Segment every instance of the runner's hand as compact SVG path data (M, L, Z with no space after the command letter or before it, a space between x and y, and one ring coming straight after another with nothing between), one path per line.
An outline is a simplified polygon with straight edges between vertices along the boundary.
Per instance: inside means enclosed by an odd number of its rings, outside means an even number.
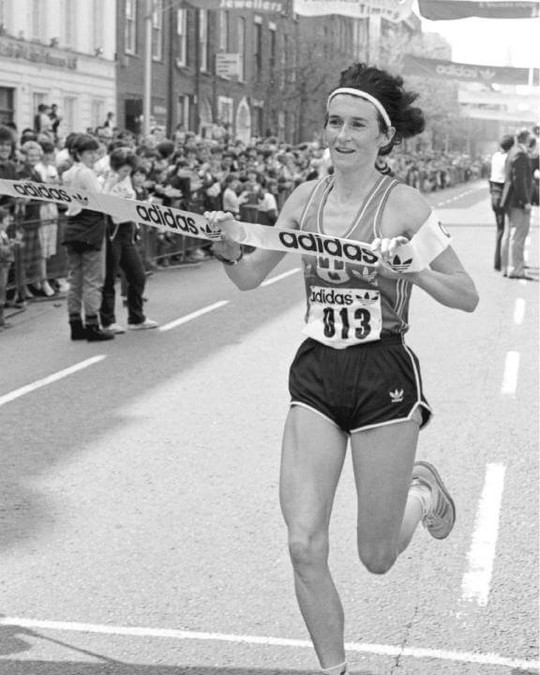
M219 232L222 237L218 240L213 242L212 247L213 252L228 259L234 260L240 256L242 250L240 244L234 241L228 233L223 227L226 223L234 223L235 219L230 212L216 211L208 211L203 214L209 226L214 232Z
M375 266L378 273L382 276L392 278L396 278L402 275L403 273L394 271L389 264L400 247L409 243L410 243L408 238L404 236L399 236L391 238L375 238L371 244L372 250L380 253L381 257L380 261Z

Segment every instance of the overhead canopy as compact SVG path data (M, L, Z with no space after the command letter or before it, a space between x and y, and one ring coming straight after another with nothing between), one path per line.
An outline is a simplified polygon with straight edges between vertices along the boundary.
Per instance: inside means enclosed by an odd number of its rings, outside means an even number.
M412 13L413 0L293 0L293 12L301 16L312 17L330 15L341 15L359 19L377 15L388 21L396 23L404 20ZM183 0L186 6L202 9L217 10L254 10L258 12L273 13L281 13L285 11L288 4L286 0Z
M418 0L419 11L422 17L429 20L451 20L472 17L477 17L499 19L526 18L534 18L540 16L540 3L530 0L493 0L489 1L477 0Z

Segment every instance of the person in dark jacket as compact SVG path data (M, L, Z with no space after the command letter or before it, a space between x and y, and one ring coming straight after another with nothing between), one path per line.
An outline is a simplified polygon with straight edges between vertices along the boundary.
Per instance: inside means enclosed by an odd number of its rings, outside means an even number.
M503 275L509 278L533 279L525 274L524 248L526 239L530 229L531 209L532 175L531 166L527 149L527 144L530 134L529 130L523 128L516 136L516 143L509 153L505 168L505 179L501 201L501 205L507 214L507 218L501 244L501 264Z
M100 312L103 329L115 334L125 333L125 328L116 321L115 306L115 285L120 269L124 272L127 289L128 328L132 330L141 330L154 328L158 326L157 322L145 316L143 305L146 276L143 262L136 244L137 225L131 221L122 221L113 217L109 217L106 250L106 267ZM133 150L123 146L113 151L110 156L110 173L103 187L103 192L125 199L136 199L136 194L131 181L131 173L137 166L137 158Z
M102 290L104 279L104 244L106 220L104 214L94 211L70 205L63 243L66 247L69 271L68 281L70 286L67 301L72 340L102 341L112 339L115 335L100 328L99 319L99 312L102 300ZM74 165L62 174L63 184L67 187L96 192L101 192L101 186L93 170L99 143L91 136L82 133L72 145ZM85 316L84 325L82 318L83 307Z
M12 158L14 152L16 141L13 131L8 127L4 125L0 125L0 179L11 180L16 180L17 167ZM0 194L0 207L6 208L11 212L13 212L15 202L14 198L8 195Z

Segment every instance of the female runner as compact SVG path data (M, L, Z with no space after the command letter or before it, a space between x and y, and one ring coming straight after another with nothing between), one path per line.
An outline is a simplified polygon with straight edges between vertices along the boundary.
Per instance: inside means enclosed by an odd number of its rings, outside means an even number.
M413 286L418 286L445 306L472 312L479 301L475 286L456 255L427 202L417 190L380 173L375 165L403 139L418 134L425 128L421 109L411 106L417 96L403 89L403 79L366 64L355 64L341 73L340 84L328 97L325 135L335 173L297 187L283 207L276 226L368 242L382 257L376 268L340 263L320 255L303 255L307 302L305 339L292 363L289 381L291 405L284 429L280 483L280 501L286 525L298 603L324 673L348 675L344 645L344 613L328 567L329 523L335 494L349 441L357 494L357 543L360 560L373 574L385 574L408 545L420 521L437 540L447 537L455 523L455 505L437 471L429 462L415 461L419 431L429 420L431 410L423 394L418 360L403 340L408 328L408 305ZM241 246L224 232L214 248L230 279L243 291L257 287L280 261L284 253L259 249L243 257ZM429 255L429 264L419 272L395 273L387 264L412 237ZM218 230L232 215L220 211L205 214L211 228Z

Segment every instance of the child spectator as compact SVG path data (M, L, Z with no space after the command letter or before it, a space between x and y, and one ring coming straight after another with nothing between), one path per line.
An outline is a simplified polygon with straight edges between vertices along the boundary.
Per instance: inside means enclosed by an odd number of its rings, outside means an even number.
M108 227L106 243L106 266L100 314L104 330L116 334L125 333L125 328L116 322L115 307L115 283L120 269L124 272L127 284L128 328L134 330L152 329L158 326L157 322L146 317L143 310L143 296L146 280L145 269L135 241L137 226L132 220L122 222L115 218L108 218ZM136 199L136 194L131 181L131 174L137 167L137 156L131 148L122 147L113 151L110 156L110 166L111 172L103 188L106 193L126 199Z
M103 214L92 210L70 205L63 243L66 247L69 272L69 287L67 302L72 340L104 341L114 338L114 334L101 330L99 323L99 311L101 304L103 280L103 247L105 231L105 218ZM99 144L91 135L80 134L72 145L74 165L63 174L63 183L68 187L97 192L101 192L101 186L93 170ZM85 325L82 320L82 309L85 313Z

